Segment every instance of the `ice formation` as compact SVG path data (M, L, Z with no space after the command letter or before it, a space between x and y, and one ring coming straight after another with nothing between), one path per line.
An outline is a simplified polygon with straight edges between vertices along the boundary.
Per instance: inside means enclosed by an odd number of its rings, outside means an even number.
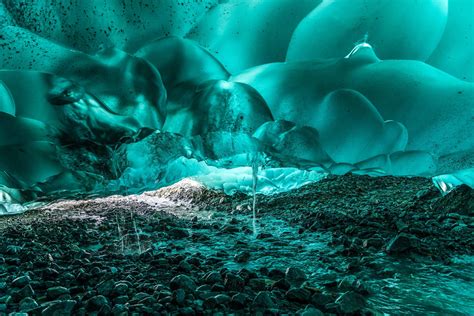
M342 174L349 172L374 175L428 176L443 192L462 183L473 186L474 148L474 84L472 4L463 0L387 1L306 0L302 1L274 0L113 1L98 0L90 3L10 0L0 3L0 214L25 210L25 203L80 194L128 193L165 186L189 176L228 193L256 190L271 193L320 179L327 173Z

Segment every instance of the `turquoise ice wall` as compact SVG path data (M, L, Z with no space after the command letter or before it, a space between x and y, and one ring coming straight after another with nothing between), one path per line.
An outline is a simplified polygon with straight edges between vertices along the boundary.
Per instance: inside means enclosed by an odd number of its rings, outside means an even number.
M432 176L441 189L464 182L474 186L474 49L474 0L227 0L156 0L38 1L4 0L0 4L0 204L19 204L52 195L135 190L166 185L184 177L205 173L208 180L216 170L255 165L271 170L289 170L277 173L288 182L304 181L287 168L338 174L352 172L375 175ZM227 182L227 178L220 173L213 182Z

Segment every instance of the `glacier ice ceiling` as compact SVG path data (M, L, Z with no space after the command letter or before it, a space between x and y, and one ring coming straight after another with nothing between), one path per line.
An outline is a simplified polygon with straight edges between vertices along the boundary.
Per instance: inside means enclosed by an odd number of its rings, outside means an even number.
M300 0L154 0L38 1L4 0L0 4L0 202L3 209L18 209L21 204L46 198L82 194L114 192L126 193L167 185L189 176L201 176L208 184L231 192L252 186L251 175L259 171L260 190L271 192L271 187L292 187L330 174L358 173L378 176L389 175L434 177L434 182L443 190L463 182L474 187L474 0Z

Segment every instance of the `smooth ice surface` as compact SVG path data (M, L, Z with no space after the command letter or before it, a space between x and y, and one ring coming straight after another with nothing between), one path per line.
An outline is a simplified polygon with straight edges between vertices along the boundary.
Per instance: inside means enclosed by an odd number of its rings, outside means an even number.
M291 188L326 175L352 172L360 174L434 177L434 181L443 192L463 182L473 187L474 147L474 110L472 0L391 1L387 0L247 0L134 1L104 0L89 2L43 0L31 2L10 0L0 3L0 202L5 212L21 211L22 203L85 194L129 193L166 186L188 177L228 192L250 192L255 183L257 191L269 193Z
M438 157L460 153L473 148L474 142L472 135L474 105L474 85L457 79L422 62L398 60L379 60L370 45L366 45L344 58L298 62L276 63L256 67L232 77L232 81L241 82L251 85L263 96L276 119L286 119L302 125L309 125L319 130L322 137L328 128L328 137L334 137L330 142L335 146L351 137L360 142L357 147L361 154L372 155L362 146L366 146L370 150L381 150L388 153L405 149L426 151ZM338 162L352 162L362 159L354 151L350 154L343 155ZM450 170L450 165L442 167ZM335 117L334 123L328 123ZM467 166L472 162L466 161ZM461 165L465 161L458 161Z
M322 0L249 0L247 1L231 1L215 7L208 11L194 28L190 30L186 37L194 40L215 55L232 73L261 64L278 61L284 61L289 43L294 30L300 21L319 4Z
M447 23L442 37L435 50L426 62L462 80L474 82L474 24L472 20L474 16L474 1L468 0L449 0L449 13Z
M202 15L219 2L218 0L170 0L148 1L99 0L89 1L64 0L60 1L48 0L29 1L15 0L6 0L3 5L7 10L15 24L23 28L34 32L43 37L72 48L87 52L95 52L100 45L113 45L120 49L133 50L156 38L173 35L182 36L200 19Z
M425 61L435 49L443 33L446 24L448 13L448 0L424 0L420 1L406 0L338 0L325 0L300 22L293 35L288 51L287 60L292 61L310 60L320 58L344 57L344 52L349 51L354 43L366 37L375 48L379 56L384 59L411 59Z

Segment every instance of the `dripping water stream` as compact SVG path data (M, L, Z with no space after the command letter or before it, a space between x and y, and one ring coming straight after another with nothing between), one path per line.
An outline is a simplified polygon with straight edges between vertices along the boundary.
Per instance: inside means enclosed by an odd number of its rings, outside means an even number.
M258 234L257 229L257 210L256 206L257 202L257 191L258 179L259 165L260 155L257 151L256 153L251 155L250 159L252 171L252 224L253 234L255 238Z

